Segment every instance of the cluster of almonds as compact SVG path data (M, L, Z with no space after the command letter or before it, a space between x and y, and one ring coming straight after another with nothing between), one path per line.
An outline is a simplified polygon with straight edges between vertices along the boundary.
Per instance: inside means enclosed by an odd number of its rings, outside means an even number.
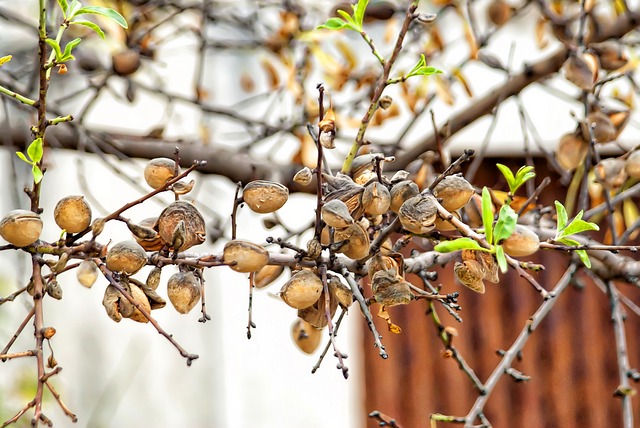
M409 303L414 297L409 283L404 279L404 257L395 251L388 238L372 251L372 243L383 228L397 219L407 233L418 235L455 230L452 219L461 219L463 208L470 223L478 217L479 197L472 186L461 176L451 175L444 178L430 191L422 191L405 170L389 178L382 174L383 163L392 159L372 153L355 157L351 174L323 175L325 186L321 207L322 231L320 239L312 238L301 256L308 260L318 260L326 248L354 260L366 261L373 294L371 301L381 304L381 314L386 307ZM172 183L167 189L174 191L177 200L166 207L159 216L145 219L137 224L123 218L135 239L116 243L103 254L106 268L114 274L114 279L134 299L134 305L112 284L105 289L103 303L108 315L116 321L126 318L147 323L147 318L138 308L146 312L164 307L167 303L156 291L160 283L161 267L154 267L143 283L133 277L148 263L148 252L161 251L174 256L204 242L206 231L204 219L193 204L177 199L194 188L194 181ZM339 307L348 308L353 300L352 290L333 272L324 272L326 286L317 267L295 269L279 293L285 303L299 312L292 331L294 341L303 352L312 353L319 345L321 330ZM283 266L270 265L269 252L261 245L243 239L233 239L224 246L222 262L237 272L251 273L255 287L261 288L273 282L283 271ZM92 222L90 207L82 196L69 196L59 201L54 211L54 218L59 227L70 233L92 232L96 237L104 226L104 218ZM178 313L188 313L201 298L202 276L200 270L183 267L167 280L167 296ZM492 255L477 251L464 251L454 270L460 282L478 292L484 292L483 280L497 281L496 265ZM19 248L30 245L38 241L42 228L42 219L31 211L17 210L9 213L0 223L0 236ZM244 186L240 200L256 213L272 213L285 205L289 195L286 187L276 182L257 180ZM144 172L145 181L154 189L162 188L180 172L172 159L158 158L148 162ZM538 248L537 236L519 225L514 235L502 244L507 253L515 256L531 254ZM77 270L78 282L90 288L98 277L98 266L89 258L81 263ZM67 263L68 255L60 259L46 288L52 297L61 298L62 291L55 279L55 273ZM321 141L328 147L332 147L333 123L325 119L322 132L327 134ZM305 167L293 177L299 184L308 185L314 173ZM451 214L443 218L439 205Z

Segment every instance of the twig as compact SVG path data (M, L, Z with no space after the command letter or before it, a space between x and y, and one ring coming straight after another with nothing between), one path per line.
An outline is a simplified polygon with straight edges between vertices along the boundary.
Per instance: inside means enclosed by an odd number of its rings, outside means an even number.
M7 345L0 352L0 354L6 354L10 349L13 344L17 339L34 315L35 313L35 305L25 317L12 337L9 341ZM1 360L4 361L4 359Z
M49 381L45 381L45 384L52 394L65 414L70 418L73 423L76 423L78 420L77 416L72 412L70 410L64 403L61 399L61 396L54 388Z
M472 149L465 149L462 156L461 156L448 166L443 173L439 175L429 187L430 193L437 185L441 181L448 175L459 165L470 159L474 155L475 151Z
M634 427L633 418L632 397L635 393L635 389L630 385L629 378L630 366L628 356L624 319L620 305L619 293L614 284L610 281L603 282L609 299L616 349L617 361L618 369L619 385L614 394L616 396L620 397L622 401L622 405L623 427L630 428Z
M178 344L171 334L167 333L158 323L154 318L150 316L149 312L144 308L121 286L119 282L115 280L111 272L107 269L105 264L99 259L95 257L94 261L110 284L120 292L136 309L140 311L145 318L147 318L154 328L172 344L186 360L188 366L190 366L193 360L194 360L200 357L196 354L188 353L182 346Z
M513 361L522 350L530 337L540 323L549 313L557 301L559 297L571 282L573 276L577 268L573 262L557 283L552 292L553 297L544 301L528 321L523 329L510 348L504 354L502 359L484 384L486 389L484 395L479 396L465 418L465 427L471 427L474 422L483 411L486 404L501 377L505 374L506 369L510 367Z
M355 298L359 305L362 313L373 336L374 340L374 346L379 349L379 354L383 359L387 359L388 355L381 341L382 336L378 332L376 328L368 305L362 294L356 281L353 276L353 274L348 271L347 268L342 268L342 274L349 285Z
M374 411L368 414L369 417L378 421L378 426L383 427L387 426L394 428L402 428L396 421L396 420L378 411Z
M319 369L321 364L329 349L332 345L331 337L327 342L323 351L319 357L317 362L312 369L311 373L313 374ZM333 338L337 337L337 334L342 321L347 312L346 308L342 310L335 324L333 332Z
M236 187L234 198L232 211L231 216L231 239L234 240L236 239L237 225L237 212L239 205L243 202L243 198L238 196L239 192L242 187L242 182L237 182Z
M349 374L346 366L344 362L346 355L341 352L338 348L335 339L335 334L330 312L330 302L331 298L328 285L326 265L322 264L319 267L319 271L323 285L323 290L325 302L325 316L327 320L327 324L330 342L334 350L334 354L338 360L337 368L341 370L344 378L347 379Z
M254 272L251 272L249 276L249 295L248 312L247 335L247 339L251 339L251 328L256 328L256 324L253 322L252 317L253 294L254 282Z

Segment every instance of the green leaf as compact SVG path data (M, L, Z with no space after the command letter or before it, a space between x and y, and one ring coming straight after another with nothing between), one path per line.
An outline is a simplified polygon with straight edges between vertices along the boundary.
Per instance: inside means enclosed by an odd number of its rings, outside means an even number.
M509 237L510 237L514 230L517 222L517 215L513 209L507 205L503 205L499 213L498 219L495 226L494 231L494 242L498 244Z
M60 7L63 12L63 16L66 20L69 9L69 6L67 1L65 0L57 0Z
M27 159L27 158L22 152L18 152L17 150L16 154L20 159L29 164L33 164L33 162Z
M40 168L35 164L33 164L32 169L32 173L34 180L34 181L36 184L40 182L42 180L43 176L43 174Z
M0 66L8 62L12 59L12 55L8 55L6 56L0 57Z
M556 208L557 216L557 236L561 236L561 231L567 226L568 216L565 207L559 201L555 200L554 203Z
M508 268L506 257L504 253L503 247L497 244L496 249L496 259L501 272L504 274L507 272Z
M518 169L515 177L516 183L519 183L518 187L523 184L527 181L532 178L536 175L534 171L533 173L534 167L532 166L524 166Z
M71 53L74 48L81 42L81 38L77 38L67 43L64 50L62 57L65 58L75 59Z
M489 244L493 244L493 217L491 196L489 191L487 187L485 186L482 191L482 213L483 227L484 225L486 239Z
M343 20L342 19L337 17L333 17L328 20L323 24L317 27L317 29L321 29L338 30L348 27L348 23Z
M446 253L466 249L480 250L487 251L486 249L482 247L474 240L470 238L466 237L462 237L454 240L441 242L434 247L434 250L441 253Z
M585 266L590 269L591 267L591 263L588 255L586 251L584 250L576 250L576 252Z
M30 144L27 150L27 153L30 159L35 163L39 162L42 158L43 154L43 142L41 138L37 138Z
M573 239L565 237L561 237L563 238L556 239L556 241L561 243L567 246L573 246L571 247L581 246L580 242L577 241Z
M44 41L51 46L55 53L56 61L62 57L62 54L61 49L57 41L49 38L48 38Z
M369 2L369 0L359 0L357 4L352 6L354 13L353 17L355 22L359 27L361 30L363 26L363 21L366 8Z
M69 11L67 15L67 19L68 18L74 17L77 11L82 7L82 3L81 2L77 0L73 0L69 6Z
M571 235L585 231L592 230L598 231L599 227L597 224L579 219L575 219L563 230L562 235L567 236Z
M109 18L116 22L117 24L126 29L128 25L126 21L122 15L116 11L110 8L103 7L97 6L84 6L79 9L73 14L72 18L79 15L88 14L95 14Z
M418 62L406 76L406 78L419 75L430 75L443 72L435 67L426 65L426 59L424 54L421 54L420 60Z
M359 32L363 32L362 27L358 25L352 16L347 12L340 9L336 11L342 18L345 23L344 27Z
M506 166L500 163L496 164L498 168L502 173L506 180L511 194L515 194L519 187L523 185L527 181L535 176L535 172L532 172L534 168L531 166L524 166L520 168L514 176L511 170Z
M512 190L514 186L515 182L515 178L511 170L505 165L499 163L495 164L502 173L506 180L511 193L513 194Z
M84 20L76 20L71 22L71 24L81 25L89 28L95 32L103 39L105 39L105 34L101 28L96 24L90 21Z
M576 253L580 258L583 263L587 268L591 268L591 263L587 253L585 250L575 250ZM581 243L573 239L564 237L559 239L555 240L567 246L574 247L578 247L582 245Z

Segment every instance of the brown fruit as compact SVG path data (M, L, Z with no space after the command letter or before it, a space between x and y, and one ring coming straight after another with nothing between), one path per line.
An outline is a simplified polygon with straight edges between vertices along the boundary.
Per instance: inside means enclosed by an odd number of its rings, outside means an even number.
M366 186L362 196L361 202L365 212L370 216L376 216L384 214L389 210L391 201L390 193L386 186L376 180Z
M130 282L129 287L130 294L134 301L144 310L149 314L151 310L151 308L149 300L143 291L136 285ZM128 318L134 321L141 323L148 323L149 321L147 317L146 317L134 306L134 311Z
M456 230L456 227L449 220L445 220L439 216L436 219L434 224L436 229L441 232L450 231ZM455 211L452 211L451 214L453 217L459 220L461 219L459 214Z
M304 167L296 173L293 178L293 181L302 186L306 186L310 184L312 180L313 174L310 168L306 167Z
M167 294L172 304L177 311L182 314L186 314L189 313L200 299L201 295L200 285L193 272L178 272L171 276L167 284Z
M350 288L342 283L342 282L339 278L335 276L331 276L328 280L328 286L331 294L331 298L336 300L339 305L343 308L348 308L352 304L353 300L353 294Z
M539 237L526 226L517 224L515 229L512 235L501 243L502 246L506 254L516 257L528 256L536 252L539 247Z
M570 81L583 90L591 90L597 78L598 67L597 60L594 55L586 53L581 54L572 55L564 62L562 69L563 69L565 78Z
M351 259L358 260L365 257L369 254L370 244L369 235L359 223L355 223L347 228L341 229L336 229L334 233L334 242L336 243L345 242L337 251L344 254Z
M42 230L43 224L40 216L32 211L18 209L8 212L0 222L0 235L9 243L18 247L22 247L30 245L38 240Z
M326 306L327 304L324 292L323 292L313 305L298 310L298 317L306 321L315 328L323 328L329 323L326 314ZM330 294L329 301L329 317L333 317L337 309L338 303L336 299Z
M98 275L98 269L95 263L91 260L84 260L78 267L76 272L79 283L87 288L91 288L97 279Z
M268 263L269 257L268 251L261 246L248 241L240 240L236 239L228 242L225 246L223 252L223 262L228 265L233 270L240 272L247 273L259 271Z
M461 208L468 203L475 192L474 189L469 182L462 177L455 175L446 177L437 184L433 190L433 193L435 197L442 200L441 205L448 211L454 211Z
M390 208L393 212L397 213L404 202L409 199L413 197L418 195L420 191L416 183L410 180L403 180L393 185L390 192L391 201Z
M481 265L476 260L464 260L462 263L457 261L454 265L454 273L459 282L463 285L480 294L484 294L485 290L484 284L482 280L484 276Z
M437 212L437 202L433 196L422 194L409 199L402 204L398 213L403 228L410 232L417 234L424 234L433 230Z
M293 324L291 331L292 339L297 347L303 352L307 354L312 354L317 349L320 344L322 336L322 330L314 327L303 319L298 318Z
M513 12L511 7L507 3L502 0L493 0L490 4L487 10L487 16L490 21L495 25L499 27L505 24L511 17Z
M604 187L610 190L616 190L622 186L628 177L626 169L626 164L629 162L622 159L616 158L608 158L600 161L595 167L595 176L598 181L604 185Z
M65 230L69 233L78 233L88 228L91 223L92 214L90 206L86 201L83 196L67 196L59 201L54 208L54 219L56 223L60 228Z
M143 247L147 251L159 251L166 243L157 232L158 224L158 217L149 217L142 220L139 224L129 228L132 232L135 241Z
M263 288L269 285L283 273L284 267L279 265L266 265L256 272L254 276L254 286L257 288Z
M144 172L144 178L148 185L154 189L158 189L165 185L167 181L172 179L175 177L176 165L174 160L167 158L154 158L149 161L146 166Z
M117 53L112 56L112 66L115 73L121 76L127 76L135 73L138 69L141 63L140 58L140 54L134 50L128 49Z
M635 150L630 153L626 160L625 169L628 175L636 179L640 178L640 150Z
M322 205L321 212L322 219L328 226L336 228L344 228L348 227L354 223L354 221L346 204L342 201L338 199L334 199L326 202Z
M375 273L372 279L372 288L375 300L382 305L387 307L391 306L408 304L414 297L410 289L410 285L401 277L394 268L389 270L381 270Z
M609 116L601 111L594 111L587 115L585 122L581 125L583 137L588 142L591 138L591 134L588 127L593 128L593 136L596 143L604 143L612 141L617 137L617 130Z
M323 289L323 285L321 279L315 274L308 270L300 270L293 275L283 286L280 292L280 296L285 302L289 306L296 309L304 309L314 304L319 298Z
M249 182L243 189L243 199L252 211L259 213L271 213L281 208L288 201L289 192L286 186L276 182L260 180Z
M572 171L583 162L588 150L588 143L581 137L573 133L569 133L562 136L555 153L556 159L561 167L567 171Z
M116 244L109 249L106 258L106 265L109 270L116 272L132 275L139 271L147 262L147 255L143 248L140 245L133 241L124 241Z
M616 70L627 64L628 59L626 55L622 50L621 44L613 40L608 40L602 42L590 44L588 47L595 52L598 57L600 65L604 70L611 71Z
M158 231L162 239L167 243L176 251L184 251L193 246L201 244L206 240L206 226L202 216L193 204L185 201L175 201L165 208L159 216L157 226Z

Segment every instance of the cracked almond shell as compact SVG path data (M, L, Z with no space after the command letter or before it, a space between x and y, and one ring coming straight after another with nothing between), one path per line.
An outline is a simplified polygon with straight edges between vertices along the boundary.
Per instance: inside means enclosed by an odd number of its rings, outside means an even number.
M417 234L422 234L427 233L433 230L437 212L437 203L434 197L420 194L405 201L400 208L398 215L403 228L410 232Z

